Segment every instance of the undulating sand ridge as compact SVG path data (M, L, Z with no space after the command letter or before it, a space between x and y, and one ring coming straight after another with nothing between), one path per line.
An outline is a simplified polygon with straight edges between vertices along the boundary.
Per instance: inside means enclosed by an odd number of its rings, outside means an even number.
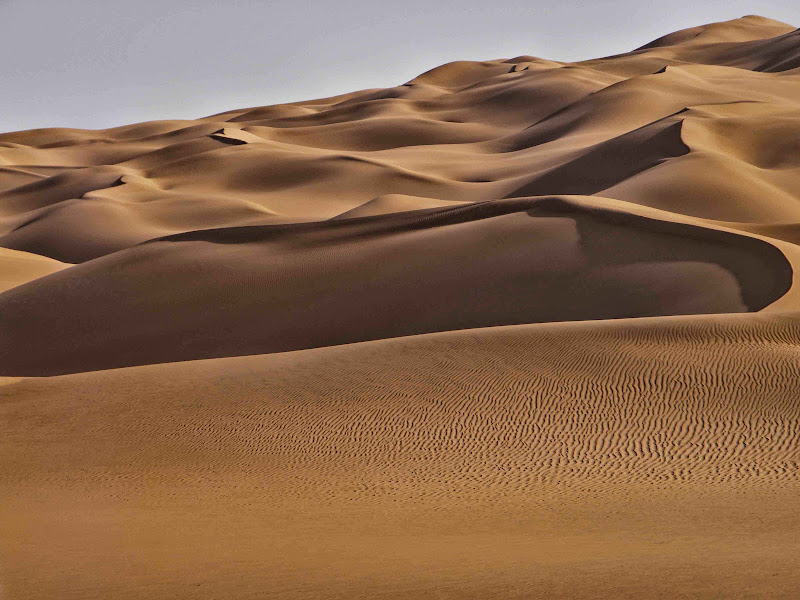
M800 32L781 22L750 16L675 32L626 54L569 64L530 56L442 65L402 85L283 105L240 109L200 119L143 123L103 130L44 129L0 135L0 599L178 598L794 598L800 579Z
M70 263L81 262L151 239L182 231L220 227L322 220L338 216L387 194L421 198L419 209L433 202L466 202L551 194L598 194L685 214L734 222L780 224L798 223L798 153L793 141L799 133L800 81L789 64L800 48L800 39L790 26L759 18L749 17L678 34L629 54L571 64L526 57L505 60L453 63L433 70L404 85L304 103L236 111L196 121L153 122L99 131L56 129L0 134L0 245L41 254Z

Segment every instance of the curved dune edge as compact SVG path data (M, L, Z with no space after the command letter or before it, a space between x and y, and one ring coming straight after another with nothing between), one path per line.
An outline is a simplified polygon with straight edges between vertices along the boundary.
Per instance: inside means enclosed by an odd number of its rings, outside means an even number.
M791 267L792 273L792 282L789 290L767 306L760 310L767 312L792 312L800 309L800 247L796 244L776 237L760 234L745 224L731 223L695 217L664 211L630 202L597 196L567 196L570 200L583 205L622 211L632 214L677 223L685 223L715 230L733 233L760 240L777 248L784 256Z
M401 598L503 594L511 598L653 597L784 596L800 584L797 498L800 491L799 317L753 314L640 319L612 322L540 324L434 334L280 354L148 366L21 381L2 389L0 550L5 591L18 598L77 598L85 585L102 598L195 597L199 585L205 597L334 598L379 593Z
M279 352L430 332L521 323L607 319L682 314L734 313L760 310L792 290L793 271L783 252L758 237L661 218L651 211L630 212L624 204L574 198L533 198L507 200L333 222L264 227L258 226L197 231L152 241L35 281L0 295L0 323L7 334L0 341L2 375L52 375L160 362Z

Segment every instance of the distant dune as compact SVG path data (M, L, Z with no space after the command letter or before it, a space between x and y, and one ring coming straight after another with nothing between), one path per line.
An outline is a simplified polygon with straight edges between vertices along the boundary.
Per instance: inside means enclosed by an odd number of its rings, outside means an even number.
M528 56L442 65L401 86L293 104L242 109L192 121L160 121L104 130L46 129L0 134L0 597L12 599L165 598L794 598L800 585L800 243L800 30L760 16L677 31L626 54L570 64Z

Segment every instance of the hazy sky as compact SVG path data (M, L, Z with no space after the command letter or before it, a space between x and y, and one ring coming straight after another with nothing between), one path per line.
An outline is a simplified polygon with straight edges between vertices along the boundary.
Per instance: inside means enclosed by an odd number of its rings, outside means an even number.
M577 60L627 51L674 30L755 13L800 26L800 3L793 0L546 0L409 0L387 1L229 0L0 0L0 43L2 78L0 97L0 131L56 126L96 128L161 118L194 118L230 109L326 96L362 88L395 86L440 63L461 59L487 59L529 54L560 60Z

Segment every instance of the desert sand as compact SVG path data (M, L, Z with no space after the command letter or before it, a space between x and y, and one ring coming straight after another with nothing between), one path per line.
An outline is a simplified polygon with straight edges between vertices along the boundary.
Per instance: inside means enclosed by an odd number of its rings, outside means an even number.
M791 25L752 16L675 32L626 54L571 64L530 57L446 64L397 87L284 105L242 109L195 120L144 123L105 130L44 129L0 134L0 594L3 599L698 598L796 598L800 581L800 35Z

